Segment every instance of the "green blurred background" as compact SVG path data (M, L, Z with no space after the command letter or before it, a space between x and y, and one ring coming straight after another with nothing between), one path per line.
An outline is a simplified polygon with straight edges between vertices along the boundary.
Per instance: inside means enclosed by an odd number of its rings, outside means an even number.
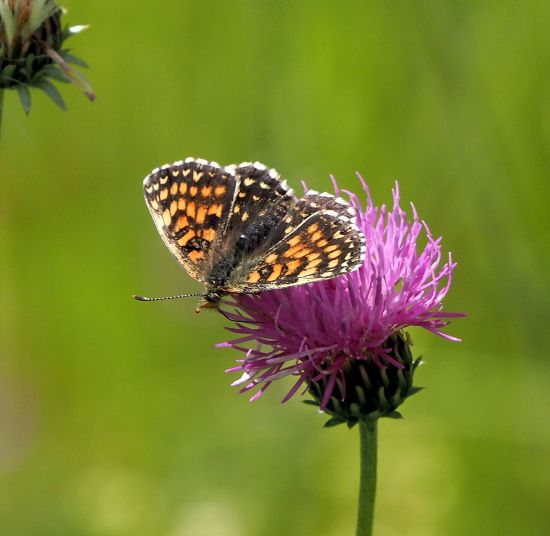
M490 534L547 535L550 530L550 365L546 343L549 319L550 3L539 1L262 2L258 1L108 2L65 0L68 23L89 23L92 27L69 44L92 68L86 72L99 97L92 105L71 86L61 88L69 109L64 113L36 92L32 113L25 118L14 93L6 96L0 155L1 358L0 363L0 535L348 535L354 532L358 467L356 430L321 428L324 420L297 398L283 406L278 403L292 382L282 382L253 405L229 386L233 378L224 373L237 356L212 346L226 337L223 318L210 311L194 315L195 299L144 305L131 300L133 292L162 295L199 289L170 256L158 236L142 198L142 178L155 166L191 155L226 163L257 159L277 168L295 187L303 177L315 189L328 189L331 172L346 186L358 190L354 170L364 173L377 203L388 202L393 181L399 178L405 207L411 201L460 264L446 309L469 312L448 330L465 341L457 345L415 330L416 350L428 363L417 372L418 383L429 388L403 406L404 421L382 421L376 534L419 536Z

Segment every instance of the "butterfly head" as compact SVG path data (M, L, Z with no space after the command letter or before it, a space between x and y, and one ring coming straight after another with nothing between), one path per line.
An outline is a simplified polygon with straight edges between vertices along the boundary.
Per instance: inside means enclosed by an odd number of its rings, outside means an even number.
M217 308L221 300L222 294L218 291L211 290L207 290L206 294L203 295L201 301L199 302L195 311L197 314L200 313L201 309Z

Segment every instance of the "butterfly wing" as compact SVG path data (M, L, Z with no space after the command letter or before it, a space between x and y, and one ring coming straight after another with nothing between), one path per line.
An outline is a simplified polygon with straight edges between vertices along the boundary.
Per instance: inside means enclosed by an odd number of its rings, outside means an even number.
M363 261L365 250L365 239L355 224L355 212L346 202L330 195L310 191L298 202L275 171L257 163L244 163L223 168L211 161L189 159L155 169L144 181L145 199L160 234L167 247L192 277L221 291L234 292L255 292L331 278L358 268Z
M278 226L291 207L296 202L292 192L274 169L269 169L258 161L252 164L244 162L236 166L229 166L234 169L236 184L235 195L227 225L224 231L224 243L222 247L222 253L225 257L240 253L245 254L252 250L264 250L273 245L274 236L272 232L274 228ZM237 251L242 248L244 242L246 251Z
M157 168L144 179L145 200L161 237L170 251L184 267L190 276L204 283L221 246L224 230L230 217L230 211L235 195L236 182L233 167L222 168L214 162L208 163L204 160L189 159Z
M363 262L366 250L364 236L355 223L355 210L344 201L327 194L309 192L290 209L283 221L283 225L273 231L281 238L262 254L244 258L242 263L236 268L227 288L228 292L255 292L329 279L356 270Z

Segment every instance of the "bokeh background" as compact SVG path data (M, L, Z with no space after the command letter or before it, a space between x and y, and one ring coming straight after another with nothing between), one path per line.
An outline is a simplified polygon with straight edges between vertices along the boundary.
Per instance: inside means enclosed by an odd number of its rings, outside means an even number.
M32 113L25 118L15 94L7 93L0 150L1 344L0 377L0 535L149 535L194 536L348 535L354 532L358 470L356 430L321 428L325 420L297 398L282 406L279 402L291 382L282 382L253 405L228 385L234 379L224 372L237 356L212 346L226 337L223 318L211 311L194 315L195 299L144 305L131 300L132 293L162 295L199 289L170 256L158 236L142 199L142 178L155 166L191 155L226 163L257 159L277 168L295 187L301 178L317 189L328 189L331 172L348 188L359 189L353 172L362 171L377 203L390 202L393 180L399 179L405 204L411 201L460 264L446 308L469 313L448 330L465 341L457 345L415 330L415 349L427 362L417 373L418 383L429 388L403 406L404 420L381 422L377 535L456 536L479 534L544 535L550 532L550 366L547 345L549 319L550 4L539 1L410 1L331 2L203 1L109 2L65 0L68 23L89 23L92 27L69 43L92 67L86 73L99 96L93 105L71 86L61 88L69 109L64 113L36 92Z

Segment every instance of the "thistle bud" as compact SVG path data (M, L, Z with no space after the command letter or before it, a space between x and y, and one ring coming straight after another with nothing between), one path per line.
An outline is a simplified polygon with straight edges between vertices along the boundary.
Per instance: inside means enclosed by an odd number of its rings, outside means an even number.
M309 391L314 400L308 402L319 406L332 417L324 426L332 426L346 422L350 427L361 421L375 420L382 417L400 418L401 414L396 410L406 398L422 389L413 385L414 371L421 362L420 358L413 360L410 348L412 344L408 335L402 332L397 332L388 338L382 346L392 360L391 364L379 362L366 352L363 356L346 358L333 387L329 385L331 376L321 372L308 382ZM330 392L330 399L325 397L328 388Z
M63 99L52 81L71 82L84 92L90 100L94 100L95 96L89 83L82 74L73 69L72 64L87 67L83 61L70 54L64 45L66 39L86 28L85 26L63 27L62 23L63 9L56 4L54 0L0 0L0 92L5 89L15 89L18 93L23 107L26 113L30 112L31 104L30 88L35 87L41 89L60 107L65 108Z

